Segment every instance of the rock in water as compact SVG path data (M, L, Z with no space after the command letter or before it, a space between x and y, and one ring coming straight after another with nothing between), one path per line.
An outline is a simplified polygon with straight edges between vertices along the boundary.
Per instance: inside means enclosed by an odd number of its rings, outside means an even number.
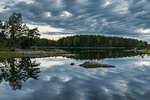
M76 64L74 63L69 64L72 65L72 66Z
M89 61L87 62L83 62L85 63L78 65L83 67L86 68L101 68L99 67L104 68L114 68L116 66L111 65L103 64L96 62Z

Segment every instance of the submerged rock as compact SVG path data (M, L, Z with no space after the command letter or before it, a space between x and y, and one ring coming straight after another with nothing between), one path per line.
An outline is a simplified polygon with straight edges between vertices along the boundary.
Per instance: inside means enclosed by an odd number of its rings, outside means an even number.
M114 68L116 66L111 65L103 64L96 62L89 61L87 62L83 62L85 63L78 65L83 67L86 68L101 68L99 67L104 68Z

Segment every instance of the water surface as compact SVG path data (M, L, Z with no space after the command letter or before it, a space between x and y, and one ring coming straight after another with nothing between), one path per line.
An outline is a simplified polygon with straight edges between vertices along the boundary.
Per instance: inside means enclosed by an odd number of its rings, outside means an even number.
M91 61L101 62L100 63L115 65L115 68L91 68L89 69L78 66L86 61L92 60L91 59L78 59L74 59L75 57L68 58L64 57L58 57L36 58L17 58L1 60L0 66L2 67L0 71L0 100L149 100L150 96L150 57L147 55L137 55L121 57L105 57L102 59L98 59L96 58ZM74 67L70 65L71 61L75 63ZM87 55L82 55L80 56L84 57ZM111 56L109 53L105 53L108 54Z

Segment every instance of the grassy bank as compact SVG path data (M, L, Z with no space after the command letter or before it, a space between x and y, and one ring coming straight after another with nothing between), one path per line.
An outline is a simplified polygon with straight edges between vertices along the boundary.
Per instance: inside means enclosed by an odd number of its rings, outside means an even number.
M52 49L43 47L36 48L38 47L33 47L30 49L23 49L15 48L17 49L11 48L0 48L0 61L1 59L16 58L29 57L34 58L45 57L56 56L60 55L65 56L69 56L68 52L65 51L60 49L50 48Z
M7 51L2 51L1 49L0 54L0 59L14 58L14 57L18 58L19 57L26 57L28 55L24 54L16 53L17 52L6 50Z
M51 51L53 51L59 49L93 49L91 50L95 49L93 50L106 49L132 49L136 47L58 47L44 46L33 46L30 48L35 49L48 51L46 50Z
M150 48L138 49L133 49L132 47L132 50L129 46L129 48L123 47L52 47L44 46L36 47L38 46L35 46L31 47L31 48L33 52L38 51L36 52L41 51L46 51L46 52L42 54L42 53L37 54L39 58L40 57L49 56L54 56L60 54L66 54L66 52L64 51L70 50L75 50L73 49L82 50L103 50L107 51L112 50L124 50L122 51L127 50L129 52L137 51L137 52L141 53L150 54ZM15 56L15 58L24 57L36 57L36 53L34 56L34 53L32 54L33 53L29 54L27 53L23 54L22 52L20 53L15 52L15 48L0 48L0 59L14 58ZM24 51L28 52L28 50L25 50L21 49ZM69 52L71 51L67 51Z
M144 48L143 51L145 53L150 54L150 47L146 47L148 48Z
M41 50L45 51L54 52L57 50L56 47L43 46L32 46L31 49L37 50Z

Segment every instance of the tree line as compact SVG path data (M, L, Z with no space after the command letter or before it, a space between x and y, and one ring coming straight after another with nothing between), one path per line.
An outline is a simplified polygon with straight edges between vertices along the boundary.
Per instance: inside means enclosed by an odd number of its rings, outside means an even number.
M19 13L15 13L15 12L10 15L9 20L4 22L0 20L0 46L1 48L10 47L17 48L21 48L26 49L24 48L29 48L32 46L47 46L66 47L147 47L148 45L148 43L147 42L135 39L118 37L114 37L108 36L110 37L99 35L80 35L65 37L58 40L57 41L45 39L41 39L40 36L38 29L39 28L34 28L30 29L23 21L22 19L22 15Z
M148 45L148 43L144 41L139 40L130 38L115 37L109 36L110 37L99 35L78 35L74 36L71 36L62 38L57 41L57 46L64 47L147 47Z

